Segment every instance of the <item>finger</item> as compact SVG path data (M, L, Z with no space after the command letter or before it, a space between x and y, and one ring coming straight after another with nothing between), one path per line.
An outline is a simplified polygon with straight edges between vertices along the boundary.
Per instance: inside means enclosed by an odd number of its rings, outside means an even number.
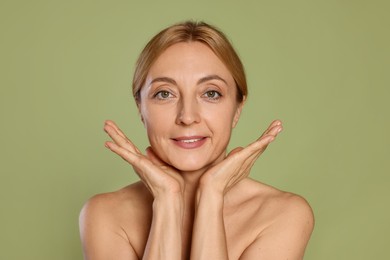
M105 141L105 146L118 155L123 159L135 167L137 167L136 163L139 159L139 155L136 154L124 148L113 142L107 141L106 143Z
M127 139L126 135L121 130L115 123L114 121L110 120L106 120L105 123L105 125L108 125L112 127L116 130L118 134L122 136L123 138Z
M116 129L112 127L113 126L107 124L107 125L104 126L104 129L106 132L116 144L134 153L136 153L141 154L141 153L137 147L128 139L126 137L122 137L116 130Z
M262 139L263 138L267 138L267 136L271 136L275 138L283 129L283 126L282 125L279 125L275 126L271 128L266 132L268 133L263 134L258 140Z
M252 148L254 152L247 158L245 163L250 165L249 166L249 170L251 168L260 155L264 153L268 146L277 136L282 130L283 129L281 125L277 125L272 128L269 131L266 135L261 137L260 140L257 141L252 144L250 144L254 146Z
M142 156L137 155L132 153L125 149L112 142L106 142L106 147L108 148L115 153L120 156L120 157L131 165L132 165L135 172L140 178L146 186L151 192L153 191L151 186L149 183L147 174L144 174L145 170L147 173L148 169L152 164L149 160Z
M261 151L265 150L268 145L274 140L276 136L270 135L267 134L267 135L261 137L261 138L250 144L241 151L243 157L249 157Z
M262 135L268 134L266 133L272 128L278 125L280 125L281 122L279 120L275 120L271 122L271 123L263 133Z
M260 141L264 141L265 140L268 144L273 141L276 137L283 129L283 128L282 124L280 120L274 120L268 128L260 137L255 143Z
M104 127L104 131L110 136L115 143L122 146L127 146L125 145L127 142L127 138L123 137L112 125L108 124L107 123Z
M237 156L241 157L241 160L246 160L250 158L255 158L256 156L256 159L265 151L268 146L276 137L282 130L282 129L281 125L277 124L269 129L268 128L267 134L260 137L260 138L243 149L232 154L237 154Z
M267 135L270 131L276 127L277 129L277 127L281 127L282 129L282 122L279 120L274 120L269 126L263 133L260 138L263 136Z
M251 152L252 152L249 157L253 156L257 157L261 155L268 147L274 140L276 137L276 135L267 135L265 136L264 136L259 140L255 142L251 148Z
M237 153L241 151L241 150L245 148L242 147L237 147L235 148L231 151L229 153L227 156L227 157L232 156L232 155Z
M129 142L133 149L137 152L141 154L140 150L131 142L129 138L127 138L127 137L115 123L114 121L110 120L106 120L105 123L105 125L108 125L112 127L116 131L118 135L125 139L128 143Z
M108 148L130 164L132 165L135 171L140 178L148 183L147 179L149 178L148 174L144 173L150 172L153 167L156 167L153 162L152 162L145 156L141 154L135 154L112 142L106 142L106 147Z

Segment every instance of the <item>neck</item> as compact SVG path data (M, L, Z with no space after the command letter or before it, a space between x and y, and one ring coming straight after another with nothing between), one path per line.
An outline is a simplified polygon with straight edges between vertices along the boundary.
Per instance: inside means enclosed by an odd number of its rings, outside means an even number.
M184 203L191 208L194 205L195 199L199 185L201 179L204 174L211 166L209 166L193 171L179 171L178 169L178 172L182 177L184 181L184 193L183 195Z
M220 161L218 159L218 162L216 160L213 164L209 165L206 166L200 169L193 171L179 171L179 174L182 176L185 183L185 189L195 194L199 186L200 181L203 175L211 168L216 164Z
M223 161L226 155L226 153L222 153L217 159L213 161L213 163L206 165L202 168L192 171L182 171L178 170L180 175L183 177L185 184L185 188L186 192L185 196L188 197L186 196L194 197L196 194L201 179L204 174L210 169L214 166Z

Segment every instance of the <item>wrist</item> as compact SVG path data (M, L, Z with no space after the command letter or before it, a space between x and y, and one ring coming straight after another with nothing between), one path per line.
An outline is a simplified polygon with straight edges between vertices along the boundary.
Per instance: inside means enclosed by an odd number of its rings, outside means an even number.
M204 193L208 193L213 194L216 196L222 196L225 194L225 190L226 186L223 181L219 180L215 174L206 172L201 178L199 182L198 189L199 192Z
M198 206L202 201L206 201L207 203L219 205L223 205L224 198L224 194L223 192L216 189L210 188L212 187L208 187L202 186L204 187L199 187L196 194L196 201Z
M163 211L169 213L167 212L171 212L172 216L174 214L177 215L173 217L180 216L182 216L182 214L184 207L184 201L183 196L182 196L178 194L163 194L165 195L156 196L153 201L152 207L154 212L159 212Z
M172 206L179 206L183 205L184 201L184 196L180 194L162 194L158 196L155 196L153 200L153 205Z

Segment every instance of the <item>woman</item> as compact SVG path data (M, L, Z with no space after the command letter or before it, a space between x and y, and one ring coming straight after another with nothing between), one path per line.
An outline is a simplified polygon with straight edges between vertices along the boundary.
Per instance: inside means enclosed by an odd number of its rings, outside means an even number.
M170 27L160 32L148 43L138 59L133 82L133 93L150 142L145 154L139 151L113 121L106 121L104 129L113 141L106 142L106 147L126 160L134 169L142 181L130 185L116 192L94 196L85 205L80 216L80 227L85 259L289 259L301 259L313 228L313 214L307 202L299 196L281 191L248 178L252 165L283 128L278 119L272 123L259 139L244 148L238 147L226 155L226 151L232 130L238 122L247 94L246 80L243 67L236 53L224 35L215 28L205 23L185 22Z

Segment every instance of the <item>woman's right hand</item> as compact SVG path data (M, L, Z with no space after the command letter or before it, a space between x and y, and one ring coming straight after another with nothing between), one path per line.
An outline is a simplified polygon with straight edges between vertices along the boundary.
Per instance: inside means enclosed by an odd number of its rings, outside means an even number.
M184 181L182 177L175 169L161 161L153 151L151 147L146 148L146 155L142 154L139 150L125 135L113 121L107 120L104 127L104 131L110 136L113 141L109 141L105 142L105 146L131 164L137 174L155 198L168 195L183 195L184 189Z
M183 259L182 238L183 228L182 230L184 201L183 197L184 191L184 181L177 171L160 160L149 146L146 150L146 155L142 154L139 150L125 135L116 125L113 121L106 121L104 129L112 140L105 143L106 147L120 156L132 166L142 181L149 190L154 198L152 207L153 211L153 215L148 238L142 258L145 259Z

